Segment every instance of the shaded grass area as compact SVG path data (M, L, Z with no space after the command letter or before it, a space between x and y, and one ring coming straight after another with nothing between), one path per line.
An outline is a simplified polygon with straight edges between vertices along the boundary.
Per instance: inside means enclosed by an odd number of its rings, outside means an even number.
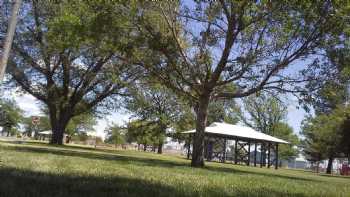
M242 166L235 166L230 164L208 163L204 169L197 169L189 167L189 161L179 157L132 151L123 151L103 150L84 147L77 147L63 146L59 147L33 143L25 144L15 144L0 142L0 196L137 196L263 196L346 196L350 196L350 184L349 179L336 177L328 177L300 171L264 169Z

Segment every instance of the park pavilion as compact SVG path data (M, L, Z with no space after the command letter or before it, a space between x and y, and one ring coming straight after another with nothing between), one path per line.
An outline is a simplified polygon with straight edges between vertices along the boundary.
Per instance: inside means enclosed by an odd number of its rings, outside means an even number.
M283 140L257 131L249 127L215 122L205 128L205 145L204 156L207 161L231 162L235 164L244 164L257 166L257 162L260 167L266 166L269 168L273 165L277 170L278 166L278 144L289 144L289 142ZM191 143L187 143L187 159L191 157L192 148ZM195 130L181 132L190 135L190 142L195 132Z

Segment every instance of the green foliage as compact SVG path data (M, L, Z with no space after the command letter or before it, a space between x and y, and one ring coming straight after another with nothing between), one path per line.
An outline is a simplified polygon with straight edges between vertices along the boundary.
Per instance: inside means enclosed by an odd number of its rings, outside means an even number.
M314 107L316 114L331 113L339 105L343 105L348 100L349 96L348 88L350 77L350 48L349 44L341 44L334 46L329 47L326 54L326 57L329 61L326 68L325 72L329 75L329 79L324 81L318 81L323 84L320 89L315 92L310 91L309 93L311 98L309 102ZM314 84L309 88L314 88Z
M107 132L107 138L105 140L106 143L109 143L117 145L121 145L125 143L126 141L125 137L126 133L125 129L117 125L111 125L113 126L109 126L105 131Z
M128 56L127 49L134 46L131 31L132 10L126 8L122 2L68 1L63 1L22 1L23 11L17 25L18 30L13 43L12 52L9 62L8 71L10 75L8 85L12 87L17 86L27 93L32 95L46 105L49 113L52 130L54 134L51 143L62 144L63 134L68 124L68 130L71 134L75 128L67 123L76 124L70 119L86 112L92 112L108 113L108 109L119 107L118 95L126 93L126 86L131 80L131 64L120 61ZM6 30L7 17L0 17L0 38ZM5 9L0 5L1 13Z
M44 131L51 130L51 126L50 121L48 116L39 116L40 120L39 125L38 123L37 128L38 132ZM22 123L24 127L24 131L27 135L31 135L31 134L34 130L34 126L32 122L32 117L26 117L24 118Z
M298 154L299 153L297 148L293 147L300 145L299 139L297 135L294 133L292 128L287 124L283 122L279 122L274 125L273 130L274 136L287 141L291 143L289 144L280 144L279 147L279 157L282 159L288 160L292 158L292 157L296 157Z
M182 112L178 119L173 125L174 132L170 134L171 137L179 141L189 140L189 135L185 135L180 132L182 132L194 129L195 127L195 115L193 111L190 108L186 107L184 107Z
M341 156L341 153L344 153L344 148L348 146L348 141L344 135L348 132L344 130L344 124L349 116L350 112L348 107L340 106L328 114L321 114L314 117L309 117L304 120L302 129L302 133L306 139L303 142L305 146L305 152L309 160L314 161L319 161L327 158ZM345 140L347 143L341 143Z
M137 142L138 144L149 145L159 145L160 142L163 142L164 138L165 137L163 133L159 132L159 128L157 124L155 124L152 122L138 120L134 120L134 121L129 122L127 126L126 141L130 143L131 142Z
M145 40L146 47L133 53L141 64L141 69L145 69L147 74L161 82L165 86L171 89L179 96L196 108L197 133L194 142L192 160L194 166L204 166L202 153L203 153L204 132L207 118L206 114L210 103L219 99L230 98L242 98L259 92L263 90L279 92L305 92L305 83L309 81L314 82L313 90L319 87L321 83L314 83L322 80L324 76L319 73L325 66L322 58L330 41L334 38L345 37L343 32L347 25L348 18L346 14L349 8L349 1L283 1L197 1L190 4L180 2L179 6L167 2L142 4L140 8L139 22L137 25L140 37ZM289 71L295 69L302 71L295 75L284 71L288 68ZM259 128L268 132L270 128ZM147 12L150 7L153 12ZM228 85L233 88L227 90ZM308 61L304 61L307 57Z
M235 124L237 123L239 119L236 114L237 108L236 104L233 99L229 100L211 102L208 107L208 118L207 125L209 125L214 122L225 122L231 124Z
M73 135L78 133L82 133L90 131L94 131L94 130L93 126L96 125L97 121L94 113L84 113L82 114L81 114L72 118L68 124L66 128L65 133L69 135Z
M287 108L276 98L267 94L261 94L257 96L251 96L243 100L244 111L238 111L238 114L243 122L256 130L269 135L274 136L287 141L291 143L287 145L281 143L279 153L281 159L289 159L292 157L297 156L298 152L293 146L299 145L299 140L297 136L293 131L293 130L288 124L284 122L287 114Z
M278 133L274 133L274 126L284 120L287 114L287 108L276 98L270 95L266 94L261 94L257 96L252 96L248 97L243 100L244 110L237 113L240 115L242 121L247 125L259 131L273 136Z
M130 127L128 125L128 132L133 136L137 136L136 141L142 144L150 144L159 145L159 148L161 148L164 142L165 137L170 134L166 130L175 126L177 122L184 118L183 113L184 115L185 106L176 96L173 92L157 84L146 83L141 87L135 85L131 95L126 102L126 109L138 119L133 123L129 123ZM141 134L137 134L138 131Z
M7 135L12 135L16 133L16 128L20 127L19 126L19 124L22 120L22 112L20 108L17 105L14 100L0 99L0 125L2 128L2 133L7 133Z

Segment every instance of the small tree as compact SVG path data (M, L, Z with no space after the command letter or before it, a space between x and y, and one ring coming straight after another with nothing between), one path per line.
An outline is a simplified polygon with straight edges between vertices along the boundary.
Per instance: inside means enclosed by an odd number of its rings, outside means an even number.
M144 149L142 150L146 151L148 146L150 145L155 146L157 146L160 140L165 140L158 134L161 132L155 132L156 126L152 123L154 122L150 122L139 120L134 120L130 122L129 122L127 126L127 129L126 138L128 142L137 142L138 145L142 144Z
M342 138L341 129L344 119L344 114L340 113L334 113L327 115L325 114L307 118L303 123L302 135L305 137L304 142L304 151L308 159L312 161L319 161L328 158L328 164L326 172L330 175L332 168L332 164L335 158L341 154L342 147L340 147Z
M19 124L22 120L22 112L15 102L16 101L10 100L0 99L0 125L2 128L2 133L8 133L5 135L9 136L13 134L14 134L15 128L20 126L19 125Z
M96 125L97 122L94 114L90 112L91 113L87 112L74 117L70 120L65 130L65 134L69 135L68 136L66 143L69 143L70 140L73 135L78 134L85 133L90 131L94 131L94 130L93 126Z
M279 157L282 159L289 160L293 157L299 156L298 155L299 151L293 146L297 146L300 145L300 141L297 135L293 132L293 128L288 125L289 124L282 122L278 122L280 123L275 124L273 130L274 130L273 133L274 133L276 137L283 139L291 143L289 144L281 144L279 148Z
M107 132L107 138L105 140L106 143L111 143L115 145L115 147L116 147L125 143L126 142L125 138L126 130L123 128L117 125L113 125L106 128L105 132Z
M350 159L349 126L349 109L348 105L349 99L349 88L350 70L349 63L350 57L349 52L350 50L349 43L341 40L340 42L329 46L327 50L326 57L330 60L324 69L323 73L328 73L332 76L329 80L319 81L323 86L315 92L309 92L307 101L315 110L315 117L309 117L305 120L303 132L305 136L305 150L308 160L315 161L317 162L324 159L328 159L327 173L331 173L333 159L337 156L346 156ZM313 85L312 83L307 86Z
M277 135L276 130L276 125L285 120L287 113L287 107L282 104L277 98L271 95L265 94L261 94L258 96L249 96L243 100L244 111L241 111L237 114L240 116L240 120L248 126L253 128L263 133L274 136Z
M287 114L287 107L283 105L283 103L275 97L271 95L266 94L262 94L258 96L249 96L243 100L244 111L239 111L240 120L248 126L253 128L258 131L270 135L283 139L291 143L290 145L282 144L281 143L279 151L281 159L285 159L287 160L293 157L297 156L298 151L292 146L300 144L299 143L298 137L293 133L293 129L286 123L284 122Z
M173 123L177 121L181 113L182 115L182 106L181 101L177 100L174 93L163 87L158 85L143 85L143 87L138 87L133 91L132 96L128 99L126 108L136 117L140 120L147 122L147 126L150 130L152 127L152 136L156 136L159 141L154 143L158 145L158 153L162 154L163 145L165 136L167 135L166 131L170 128Z

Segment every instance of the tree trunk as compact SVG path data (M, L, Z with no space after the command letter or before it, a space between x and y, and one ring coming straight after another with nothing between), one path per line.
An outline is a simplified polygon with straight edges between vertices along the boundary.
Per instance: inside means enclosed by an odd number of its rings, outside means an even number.
M194 133L193 148L191 164L191 166L196 167L203 167L204 165L204 146L205 128L206 128L208 112L209 98L210 95L205 95L200 97L198 105L196 111L196 132Z
M158 149L157 153L160 154L162 154L163 150L164 141L163 136L160 136L160 138L158 144ZM166 134L167 125L162 121L160 121L159 125L160 123L161 134L165 136Z
M331 157L329 157L328 162L326 173L329 174L333 173L332 172L332 167L333 165L332 164L334 159L331 155Z
M263 143L261 149L262 147L261 154L262 162L261 162L263 167L267 166L266 165L266 147L265 143Z
M70 143L71 136L67 136L66 139L65 143L67 144Z
M63 144L63 140L64 134L66 127L67 126L70 119L68 115L65 115L65 116L59 119L59 121L52 123L51 122L52 130L52 136L50 142L50 144L54 144L61 145Z
M147 149L147 144L144 144L143 151L146 151Z
M163 142L159 142L158 149L157 153L160 154L162 154L163 150Z
M71 113L72 110L70 106L67 106L58 110L57 109L56 105L51 103L48 103L49 112L50 120L52 131L52 135L50 140L50 144L54 144L61 145L63 144L63 139L65 130L71 118L72 118Z
M58 125L57 127L53 127L52 130L52 136L50 142L50 144L54 144L61 145L63 144L63 138L64 134L65 126Z
M7 137L10 137L10 132L11 128L9 127L6 128L7 133Z

